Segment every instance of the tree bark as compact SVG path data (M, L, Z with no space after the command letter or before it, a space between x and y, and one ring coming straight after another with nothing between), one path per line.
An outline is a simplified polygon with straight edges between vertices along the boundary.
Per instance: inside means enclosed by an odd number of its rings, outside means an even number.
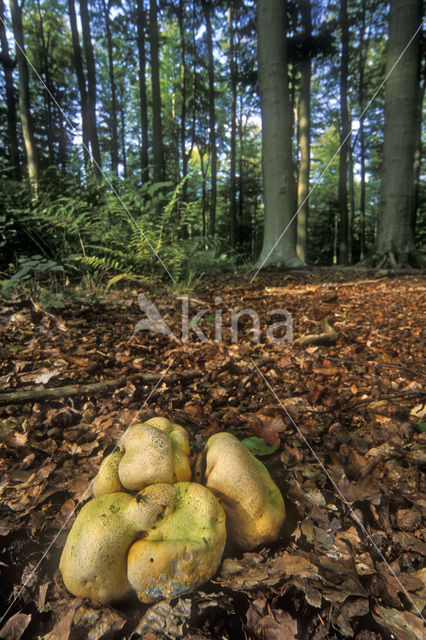
M366 201L366 175L365 166L366 158L365 139L364 118L361 116L359 129L360 151L360 227L359 235L360 253L360 260L363 261L366 256L365 233ZM361 20L359 30L360 47L358 72L359 76L358 92L359 114L363 114L365 108L364 85L364 77L366 58L366 52L367 48L365 43L366 19L366 0L361 0Z
M415 196L414 179L414 166L416 135L416 118L418 87L419 31L395 67L397 60L421 23L421 0L391 0L389 34L387 57L387 77L385 91L385 121L382 172L375 263L381 266L388 263L390 267L417 266L418 262L415 249L411 219Z
M87 77L87 131L94 163L94 170L97 175L101 175L101 160L96 121L96 71L91 34L87 0L79 0L83 39L84 50L86 59Z
M231 248L236 249L237 220L236 183L236 131L237 125L236 121L237 115L237 65L235 56L234 35L234 12L231 5L228 10L229 48L230 79L231 87L231 130L230 153L230 207L229 211L230 217L230 234Z
M51 96L54 92L50 78L49 43L49 31L47 40L45 34L45 28L42 9L40 5L40 0L37 0L37 6L40 25L39 32L41 43L41 47L39 43L40 54L39 59L40 61L39 72L48 90L43 91L43 96L45 112L44 118L48 150L49 163L52 167L56 163L55 158L55 133L54 110L54 105Z
M24 35L22 21L22 6L18 5L18 0L10 0L10 7L11 11L13 32L16 43L16 54L18 66L19 80L19 106L22 130L27 160L27 165L29 178L34 197L38 198L39 182L39 170L30 105L29 76L27 61L25 51Z
M257 7L257 23L260 97L262 117L262 162L265 216L263 246L259 261L259 266L292 267L302 265L296 254L296 238L297 228L293 218L295 211L296 199L291 138L293 115L290 107L287 64L285 8L283 0L259 0Z
M186 150L186 135L187 79L186 50L186 43L184 19L184 14L185 10L183 0L179 0L177 11L177 15L179 28L180 42L180 82L181 102L180 125L180 152L182 168L182 172L181 177L185 177L187 174L188 158ZM183 200L186 201L187 197L187 181L184 182L182 193Z
M307 263L307 237L309 204L308 200L310 171L310 131L311 123L310 102L311 80L311 56L309 43L311 39L312 30L311 11L310 0L301 0L300 7L305 44L304 56L301 65L301 73L299 107L300 164L299 168L298 185L298 205L297 228L297 254L299 258L303 263Z
M238 144L239 148L238 167L238 217L241 227L243 229L245 225L244 208L244 162L243 164L244 156L244 139L243 116L243 96L241 91L239 98L238 128ZM250 227L252 238L252 247L253 245L253 228ZM253 255L252 259L254 260L255 256ZM250 224L251 220L249 220Z
M146 81L146 58L145 41L146 17L144 5L144 0L137 0L137 42L139 62L139 67L138 71L139 77L140 120L141 130L141 162L142 182L149 181L149 158L148 149L149 145L148 122L147 90Z
M81 49L75 9L74 0L68 0L68 6L70 22L73 50L73 58L79 92L82 127L82 136L84 159L86 171L90 163L89 148L88 122L87 101L87 95L86 82L84 74Z
M202 6L205 18L206 32L206 41L208 56L209 118L209 136L211 175L210 219L209 222L209 235L214 239L216 227L217 182L217 160L216 137L215 93L214 68L213 41L211 19L213 8L212 4L210 0L202 0Z
M123 168L123 177L127 178L128 174L127 167L126 140L125 114L125 89L122 81L119 86L120 100L119 99L120 107L120 113L121 135L121 148Z
M164 180L164 161L163 154L161 100L160 80L159 71L159 54L158 13L156 0L150 0L150 10L149 31L151 58L152 105L153 119L153 174L154 182L160 182Z
M118 132L117 109L116 87L114 70L113 47L110 12L111 6L111 0L102 0L102 4L104 13L105 24L107 40L109 79L110 79L111 101L110 114L110 119L109 123L111 132L110 154L111 160L111 169L118 177Z
M18 143L17 128L16 103L13 81L13 74L14 62L10 56L8 43L4 21L5 21L5 8L3 0L0 0L0 31L1 57L1 63L4 69L5 81L5 93L9 148L10 162L13 172L13 177L18 181L20 177L19 147Z
M412 225L413 233L415 236L416 221L419 199L421 171L422 151L422 109L425 95L426 81L426 60L424 54L425 42L421 40L419 48L418 77L419 76L417 101L416 118L415 146L414 163L414 198L412 210Z
M348 82L349 46L349 31L347 5L347 0L341 0L340 5L341 47L340 86L340 113L341 119L340 134L339 173L338 192L340 219L339 238L339 262L342 264L348 264L349 252L348 248L349 244L348 233L348 192L347 188L348 168L348 151L350 143L350 123L347 98Z

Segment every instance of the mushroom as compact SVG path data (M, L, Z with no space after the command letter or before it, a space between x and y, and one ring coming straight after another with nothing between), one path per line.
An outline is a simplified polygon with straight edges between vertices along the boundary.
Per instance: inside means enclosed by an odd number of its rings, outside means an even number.
M130 588L127 576L127 553L130 546L144 531L152 527L163 509L163 505L149 495L141 502L129 494L121 492L96 497L85 504L79 513L70 531L60 559L60 569L64 583L68 590L76 596L89 598L94 602L101 604L115 600L124 595Z
M104 458L99 469L98 473L93 482L92 488L94 497L117 492L126 491L120 481L118 473L118 466L123 456L123 451L115 451Z
M209 438L206 444L205 453L206 466L205 473L205 484L221 502L227 515L230 531L234 539L241 548L249 550L261 544L276 540L285 518L285 507L283 498L265 466L251 454L248 450L236 437L229 433L217 433Z
M225 513L215 496L205 487L199 484L188 482L181 482L174 484L161 484L151 485L137 495L138 500L153 499L166 506L162 515L144 537L130 546L128 558L128 579L141 601L147 603L163 598L171 598L194 589L210 579L216 572L221 560L226 538Z
M98 496L117 491L126 490L136 492L151 484L158 483L171 483L181 481L189 481L191 477L189 458L190 451L188 437L184 428L171 422L167 418L158 417L151 419L144 423L138 423L129 427L123 435L120 444L120 450L113 453L105 458L94 481L93 486L94 495Z

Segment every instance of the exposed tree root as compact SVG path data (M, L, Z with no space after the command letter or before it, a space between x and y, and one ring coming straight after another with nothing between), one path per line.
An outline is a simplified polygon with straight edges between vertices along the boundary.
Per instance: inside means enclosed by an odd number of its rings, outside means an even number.
M335 329L331 326L326 318L321 320L321 333L317 333L309 334L300 337L295 340L294 343L302 346L313 345L328 345L335 344L338 338L338 334Z
M418 252L409 252L397 254L392 250L389 250L383 253L377 253L372 255L363 262L363 266L374 267L378 269L390 269L419 268L423 268L425 265L424 257Z

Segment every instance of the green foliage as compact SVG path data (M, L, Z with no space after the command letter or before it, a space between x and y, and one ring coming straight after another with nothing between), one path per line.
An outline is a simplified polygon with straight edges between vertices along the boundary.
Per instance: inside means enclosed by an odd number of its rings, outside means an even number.
M51 287L58 273L64 274L67 269L71 269L72 265L68 262L64 264L58 264L55 260L47 259L40 255L34 255L29 258L20 258L18 261L18 268L14 274L3 284L1 291L3 295L7 296L13 288L26 284L30 284L30 289L35 289L43 282L48 282Z
M241 442L245 445L252 454L258 456L262 456L269 455L273 453L278 449L277 445L268 445L262 438L256 437L251 437L242 440Z
M414 423L420 432L422 432L426 433L426 423L424 422L418 421L414 422Z

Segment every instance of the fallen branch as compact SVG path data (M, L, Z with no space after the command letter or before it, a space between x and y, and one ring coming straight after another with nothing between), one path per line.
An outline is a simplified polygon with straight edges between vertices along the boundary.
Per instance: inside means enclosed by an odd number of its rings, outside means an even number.
M107 391L113 388L119 388L125 386L129 381L133 381L141 382L145 384L152 384L157 382L161 379L161 374L151 373L140 373L96 383L92 383L83 385L70 385L62 387L12 392L0 394L0 406L2 406L59 398L67 396L86 395L100 393ZM169 383L181 381L188 381L203 376L202 372L197 370L187 371L165 375L162 379L162 382Z
M294 344L297 344L302 346L313 345L328 345L335 344L337 340L338 335L335 329L329 324L328 320L324 318L321 321L321 328L322 332L315 334L309 334L300 337L294 340Z
M413 391L404 391L393 394L384 395L377 398L368 399L360 401L356 403L341 408L342 412L356 408L360 406L377 402L405 397L417 397L426 398L426 391L422 390L417 391Z

